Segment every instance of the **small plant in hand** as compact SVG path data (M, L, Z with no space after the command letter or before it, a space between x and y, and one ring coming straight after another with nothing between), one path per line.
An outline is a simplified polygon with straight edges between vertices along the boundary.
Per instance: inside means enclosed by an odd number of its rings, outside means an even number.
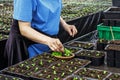
M64 51L64 53L60 52L52 52L52 56L61 56L68 57L72 55L72 53L69 49L65 48Z

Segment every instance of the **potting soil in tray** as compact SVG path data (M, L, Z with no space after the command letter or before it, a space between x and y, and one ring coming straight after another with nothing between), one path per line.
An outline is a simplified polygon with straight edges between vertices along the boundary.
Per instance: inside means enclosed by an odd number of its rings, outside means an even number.
M0 74L0 80L24 80L24 79L16 77L3 74Z
M3 71L2 69L2 73L11 75L18 76L26 80L30 80L31 78L31 76L35 75L37 73L47 69L47 70L52 66L56 66L57 63L58 67L57 65L58 69L57 67L58 70L56 70L60 73L62 71L69 72L65 74L68 76L70 74L71 74L76 70L81 67L88 66L86 65L90 64L91 61L87 60L79 59L78 58L74 58L70 60L62 60L56 59L51 56L51 54L44 53L43 55L40 55L33 58L31 58L27 60L23 61L19 63L4 69ZM64 73L62 73L58 75L54 75L57 76L64 75ZM64 68L61 68L62 66L67 68L66 69L65 71ZM59 64L61 64L61 67L59 67ZM53 69L49 69L51 70ZM50 71L52 72L54 71ZM49 73L51 74L53 73Z
M107 43L111 44L115 44L120 45L120 40L112 40Z
M105 52L101 51L93 50L86 50L84 49L79 52L75 54L77 58L86 59L92 61L91 64L91 65L96 66L98 66L104 64L104 62Z
M109 74L110 76L110 72L109 72L105 70L101 70L89 68L82 68L78 70L73 74L83 77L86 77L91 80L97 79L98 80L104 80Z
M81 48L86 49L93 49L94 48L94 44L92 43L86 42L76 41L72 41L72 42L65 44L65 45L73 47Z
M73 47L69 46L65 46L65 45L63 46L72 52L72 53L76 53L82 49L80 48Z
M102 39L97 39L96 45L96 49L102 51L104 51L105 48L108 43L108 40Z
M34 74L32 75L34 76L30 77L36 80L44 79L47 80L45 79L50 80L62 80L67 76L71 75L72 74L78 69L87 65L90 64L90 61L76 58L75 58L71 60L66 60L68 61L64 60L57 61L57 63L55 63L50 66L46 69L42 69L44 70L38 72Z
M107 45L105 49L107 50L111 50L120 51L120 45L112 44L108 44L110 45Z
M87 78L78 76L76 75L71 75L67 76L64 80L89 80Z
M118 73L112 73L104 80L120 80L120 74Z
M48 67L53 63L58 60L56 60L56 59L51 56L51 54L44 53L44 54L36 56L36 57L28 59L29 60L26 60L14 65L4 69L4 70L1 71L6 74L18 76L22 77L27 80L31 79L30 78L30 74L31 75L43 69L43 68L47 68Z

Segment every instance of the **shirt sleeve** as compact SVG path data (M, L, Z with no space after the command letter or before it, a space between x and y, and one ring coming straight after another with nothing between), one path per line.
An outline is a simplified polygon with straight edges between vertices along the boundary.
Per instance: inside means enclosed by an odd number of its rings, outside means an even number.
M23 21L27 22L31 22L32 18L32 0L14 0L14 8L13 17L14 19Z

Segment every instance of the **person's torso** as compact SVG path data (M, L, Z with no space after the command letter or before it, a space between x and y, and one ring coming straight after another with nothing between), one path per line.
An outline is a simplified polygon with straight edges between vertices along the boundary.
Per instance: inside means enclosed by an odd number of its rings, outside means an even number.
M59 29L60 17L62 5L61 2L62 4L61 0L32 0L35 1L36 4L34 5L34 9L32 23L31 22L32 27L45 33L52 35L56 35L57 34Z
M58 33L59 27L60 18L62 5L62 0L14 0L14 12L13 17L14 19L24 21L29 22L31 23L31 27L32 27L38 30L51 35L54 35Z
M31 27L50 35L54 35L58 34L59 29L60 17L62 6L62 0L14 0L14 13L13 18L17 20L21 20L31 22ZM47 45L39 44L33 44L29 46L28 49L30 57L35 56L33 55L39 54L50 49L48 47ZM24 7L23 5L24 3Z

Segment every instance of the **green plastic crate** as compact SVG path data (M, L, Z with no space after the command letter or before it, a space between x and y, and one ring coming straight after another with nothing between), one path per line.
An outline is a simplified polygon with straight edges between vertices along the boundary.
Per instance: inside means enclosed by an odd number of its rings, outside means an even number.
M98 38L108 40L120 40L120 27L114 26L109 27L111 26L104 26L102 22L101 24L97 25L98 34Z

